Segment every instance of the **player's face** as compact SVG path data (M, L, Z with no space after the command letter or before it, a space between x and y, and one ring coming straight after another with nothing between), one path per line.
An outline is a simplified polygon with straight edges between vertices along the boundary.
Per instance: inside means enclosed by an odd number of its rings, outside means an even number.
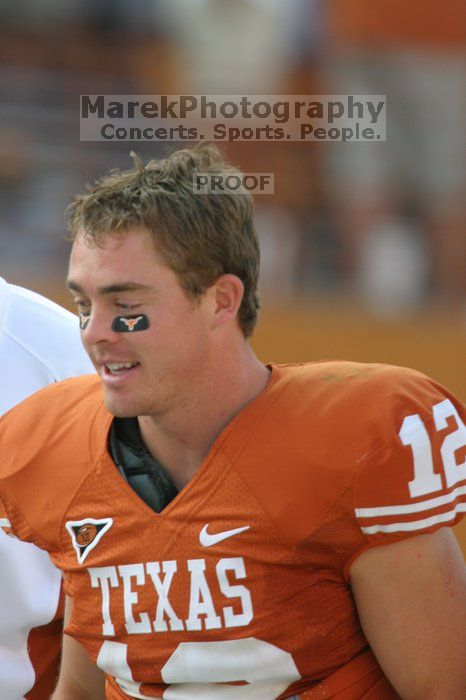
M106 407L116 416L159 415L169 411L177 403L188 400L196 391L196 377L202 376L202 370L208 357L209 327L209 306L204 296L194 300L187 297L175 274L163 261L153 244L149 234L143 230L132 230L126 233L107 235L101 247L88 245L82 238L78 238L73 245L70 263L68 284L80 313L90 316L82 332L83 343L103 382ZM147 329L119 332L111 328L115 317L145 316L142 326L149 325Z

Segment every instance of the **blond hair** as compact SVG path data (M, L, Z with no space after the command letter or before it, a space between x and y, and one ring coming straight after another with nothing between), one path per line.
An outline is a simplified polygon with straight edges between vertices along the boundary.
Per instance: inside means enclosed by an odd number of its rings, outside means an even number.
M225 161L217 148L208 144L188 149L175 151L163 160L151 160L144 165L140 158L134 154L135 168L127 171L112 170L93 185L87 187L85 193L75 196L69 208L69 223L72 239L82 234L89 243L101 244L106 235L135 228L143 228L149 231L159 253L176 274L185 292L193 298L203 294L222 274L235 274L244 284L244 294L238 313L238 321L245 337L250 336L256 323L259 307L257 286L259 269L259 247L253 219L253 200L249 193L195 194L193 187L194 173L239 173L237 169Z

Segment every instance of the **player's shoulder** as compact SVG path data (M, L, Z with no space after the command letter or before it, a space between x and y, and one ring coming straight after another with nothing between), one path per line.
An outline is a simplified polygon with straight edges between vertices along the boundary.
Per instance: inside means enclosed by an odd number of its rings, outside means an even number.
M21 473L23 478L26 473L37 473L42 469L52 472L50 465L58 464L61 460L69 464L73 453L82 454L89 450L94 441L90 430L98 414L106 415L99 378L93 375L85 375L46 386L11 409L0 418L0 450L2 454L2 463L0 467L0 483Z
M292 379L289 383L289 397L284 390L284 416L292 426L295 439L302 439L313 431L317 442L328 450L330 444L335 447L336 455L340 451L349 457L340 464L349 470L354 463L349 458L352 454L358 461L366 454L372 454L398 437L400 432L416 415L427 424L432 423L436 412L443 409L438 407L452 406L464 420L464 405L441 384L419 371L409 368L383 364L373 364L337 361L326 361L294 367L291 372Z
M28 533L20 528L26 513L30 527L40 533L45 542L55 542L56 529L62 510L83 479L99 460L106 445L106 440L112 417L104 407L100 379L91 375L69 379L46 387L24 400L0 418L0 450L2 457L0 468L0 498L18 532Z
M386 393L396 392L402 387L421 386L425 382L432 383L431 379L416 369L388 364L378 363L368 363L340 360L325 360L313 362L278 365L279 370L292 375L292 385L298 389L308 386L314 390L320 387L322 392L328 391L347 396L371 391L375 388L381 389Z
M287 390L283 392L284 401L294 406L297 416L312 411L313 415L324 415L331 416L332 421L345 421L345 417L349 418L353 427L365 421L392 421L397 419L400 413L415 408L420 411L430 412L433 403L449 393L441 384L415 369L380 363L365 363L335 360L309 363L298 365L283 365L278 368L285 376L290 375Z
M317 489L319 481L312 482L313 473L312 464L317 464L321 484L329 495L326 526L333 533L332 518L336 518L339 527L334 531L342 533L341 514L346 513L346 532L354 532L353 526L357 522L362 540L354 539L355 547L352 558L365 547L389 542L457 523L466 510L466 464L460 456L466 445L465 405L437 381L413 369L388 365L339 362L328 362L304 366L295 381L309 388L305 393L307 406L296 437L309 455L311 468L301 470L302 483L311 484Z
M272 366L272 382L266 406L248 434L246 448L239 452L234 466L290 541L307 537L322 521L324 514L341 516L343 511L348 515L349 529L353 528L355 520L354 506L365 508L387 502L384 493L389 494L389 503L403 503L402 496L409 498L409 482L414 478L410 444L417 439L411 430L422 432L425 426L435 439L445 440L444 425L448 424L450 433L456 431L464 418L464 408L441 385L415 370L387 365L330 361L306 364Z
M10 339L14 346L25 351L30 362L47 368L55 381L74 375L94 371L81 343L78 321L75 315L52 301L33 291L12 284L0 279L0 332Z
M51 433L59 432L65 427L73 428L78 433L80 425L86 426L94 413L103 405L103 399L101 382L98 376L94 374L75 377L47 385L24 400L11 409L0 418L0 441L17 439L23 434L32 438L36 437L47 440Z
M405 416L419 413L424 418L431 417L433 406L446 399L453 401L458 407L462 405L444 387L420 372L407 368L381 364L370 364L341 361L324 361L304 364L272 365L272 377L264 399L258 402L261 414L254 431L253 446L259 453L267 442L289 445L306 445L306 451L314 456L321 453L323 469L330 462L331 468L350 469L362 455L376 450L397 435ZM337 459L339 453L347 455L345 460Z

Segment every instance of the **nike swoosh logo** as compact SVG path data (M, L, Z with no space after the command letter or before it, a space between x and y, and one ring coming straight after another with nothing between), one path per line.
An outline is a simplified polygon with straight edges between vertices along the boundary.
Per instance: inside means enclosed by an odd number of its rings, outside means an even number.
M204 547L209 547L214 545L226 539L236 535L249 529L250 529L250 525L229 530L223 531L217 533L211 534L207 532L208 524L202 528L202 529L199 535L199 540L200 544Z

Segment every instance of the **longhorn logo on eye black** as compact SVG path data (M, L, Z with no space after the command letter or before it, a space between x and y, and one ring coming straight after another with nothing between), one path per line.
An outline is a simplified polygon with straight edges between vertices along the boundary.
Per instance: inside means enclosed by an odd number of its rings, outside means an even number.
M113 331L123 333L141 331L148 329L150 325L148 317L144 314L128 316L118 316L114 318L111 327Z
M89 322L90 318L90 314L88 313L80 313L79 316L80 329L83 330L86 328Z

